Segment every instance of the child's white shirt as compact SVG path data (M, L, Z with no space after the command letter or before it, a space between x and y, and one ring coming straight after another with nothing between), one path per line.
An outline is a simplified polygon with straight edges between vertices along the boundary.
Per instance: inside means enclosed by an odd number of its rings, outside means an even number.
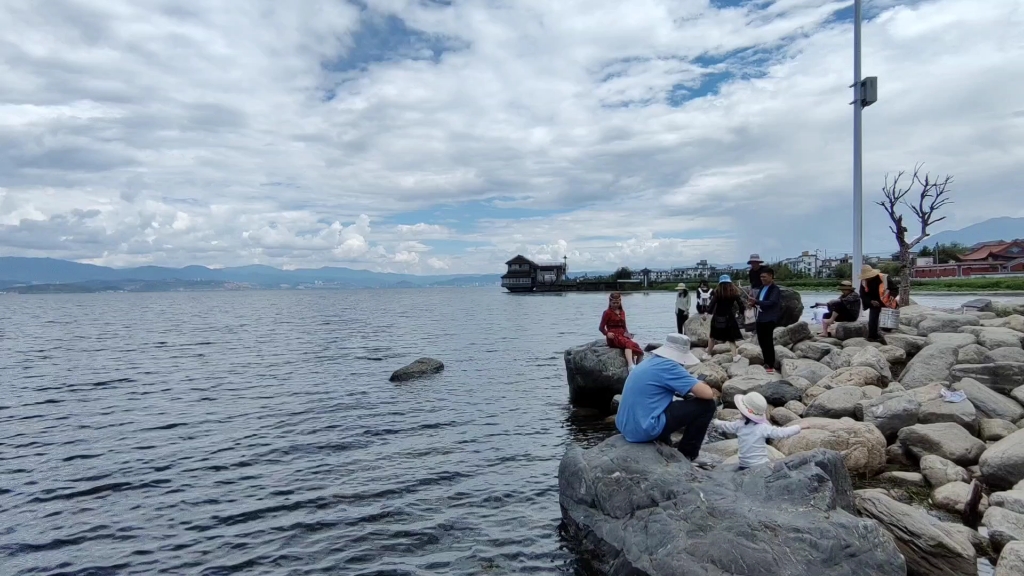
M797 435L802 429L798 426L778 427L768 424L747 423L745 419L734 421L725 421L715 419L712 424L718 429L737 436L739 449L738 453L740 466L746 468L770 462L767 450L766 439L782 439Z

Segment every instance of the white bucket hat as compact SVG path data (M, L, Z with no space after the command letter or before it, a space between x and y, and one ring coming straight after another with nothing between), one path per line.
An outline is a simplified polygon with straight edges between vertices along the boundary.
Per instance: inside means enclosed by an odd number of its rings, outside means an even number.
M756 392L751 392L744 395L736 395L734 398L734 403L739 411L746 417L754 422L763 424L768 423L767 412L767 401L762 395Z
M675 361L684 366L692 366L700 363L699 359L690 352L691 344L690 340L687 336L680 334L671 334L666 337L666 343L652 352L654 354Z

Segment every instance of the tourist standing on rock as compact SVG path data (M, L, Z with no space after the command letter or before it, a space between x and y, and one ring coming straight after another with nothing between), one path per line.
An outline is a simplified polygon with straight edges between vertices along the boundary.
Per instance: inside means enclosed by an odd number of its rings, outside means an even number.
M689 318L689 315L692 304L692 297L684 283L679 283L676 288L677 294L675 309L677 329L677 333L682 333L684 325Z
M770 373L774 372L776 357L774 345L774 331L781 320L782 314L782 307L781 290L774 282L774 270L769 267L760 267L760 278L762 285L756 296L751 297L749 305L757 307L756 330L757 338L763 355L765 368Z
M636 363L642 359L643 352L637 343L632 340L632 335L628 330L626 324L626 316L621 303L621 293L612 293L609 297L609 305L603 314L599 327L600 332L605 335L609 347L616 348L624 350L628 370L632 371Z
M865 264L862 268L861 275L860 297L864 310L869 310L869 330L868 341L885 343L879 332L879 320L882 308L897 309L898 303L899 287L885 274L869 265Z
M784 439L798 434L802 429L798 424L782 428L776 427L769 423L767 415L768 405L766 399L758 392L751 392L745 395L735 395L734 402L742 417L740 420L732 421L713 420L712 425L717 429L737 436L738 444L739 469L742 470L771 462L767 450L766 439Z
M615 420L617 429L627 441L635 443L659 442L670 443L672 433L685 428L682 438L676 447L691 462L697 458L708 427L717 409L718 392L689 373L685 367L696 365L700 361L690 352L690 339L682 334L671 334L666 339L666 343L652 353L653 357L639 365L626 379ZM674 399L676 395L686 398L678 401Z
M826 336L830 335L829 329L836 323L841 322L854 322L858 320L860 316L862 304L861 298L854 289L852 282L848 281L842 281L839 286L840 294L840 298L832 300L827 303L827 311L823 318L823 332Z
M763 286L761 279L761 269L764 262L757 253L750 255L748 262L750 269L748 273L750 296L754 297L756 292L760 290Z
M697 310L698 314L705 315L709 313L709 308L712 292L706 279L700 282L697 295Z
M708 352L712 353L716 343L729 343L734 360L738 360L737 346L736 342L743 339L738 318L743 314L744 308L742 293L733 283L729 275L722 275L719 279L719 283L712 295L709 312L712 316L709 337Z

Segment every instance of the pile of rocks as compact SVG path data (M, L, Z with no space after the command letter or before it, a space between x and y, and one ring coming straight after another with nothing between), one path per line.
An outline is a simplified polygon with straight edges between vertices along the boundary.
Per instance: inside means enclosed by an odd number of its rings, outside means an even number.
M1024 543L1024 411L1024 315L999 316L986 310L955 313L914 305L901 310L901 329L886 336L886 344L867 342L865 323L840 324L836 339L818 336L802 321L776 331L778 373L768 374L756 344L743 343L738 362L727 349L694 351L704 361L691 371L723 393L724 406L717 417L727 419L739 417L731 405L733 395L757 390L771 403L770 420L780 425L800 424L804 429L799 435L774 443L774 457L780 459L819 449L837 451L851 474L860 479L879 477L888 484L930 491L932 512L905 496L907 491L895 488L858 490L855 500L856 512L882 524L906 559L909 574L974 574L978 557L1003 555L997 566L997 575L1021 560ZM703 458L723 464L736 454L735 439L705 443ZM957 517L974 507L983 513L980 532ZM982 484L989 496L970 504L974 482ZM696 334L701 328L692 318L687 329ZM936 510L950 512L946 521L938 520ZM960 391L966 396L961 402L950 402Z

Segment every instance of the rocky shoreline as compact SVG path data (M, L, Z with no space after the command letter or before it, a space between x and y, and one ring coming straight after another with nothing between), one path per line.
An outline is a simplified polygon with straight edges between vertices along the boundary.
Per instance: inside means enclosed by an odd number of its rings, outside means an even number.
M773 443L773 465L739 474L726 472L737 451L736 440L709 434L701 458L717 466L711 473L698 470L662 449L630 445L617 436L588 451L569 450L560 470L561 501L567 522L606 558L616 558L603 567L610 574L805 574L820 570L846 574L978 574L979 558L996 564L995 575L1024 574L1024 318L1019 307L1005 309L983 302L981 308L953 311L911 306L902 309L900 329L886 336L886 345L867 342L865 324L842 325L835 339L816 336L809 325L798 321L776 331L778 372L767 374L758 346L744 342L737 362L726 347L694 350L702 363L690 371L724 394L718 418L738 418L730 399L735 394L758 391L771 403L771 420L780 425L798 423L805 429L797 436ZM599 341L566 350L565 359L572 403L610 411L627 375L622 354ZM741 492L732 497L750 500L744 509L759 510L758 523L828 534L837 544L848 538L873 543L874 554L850 544L842 544L852 556L840 560L831 549L806 549L797 541L742 528L713 513L716 505L707 499L698 523L685 495L696 489L709 499L712 486ZM657 547L672 541L680 545L674 570L655 558L654 545L639 540L657 537L651 530L654 520L665 533ZM698 550L697 540L724 541L753 537L753 541L714 558ZM707 324L695 316L684 329L697 345L707 345ZM845 470L816 478L813 469L825 469L832 453ZM799 560L779 563L758 555L766 547ZM793 505L807 511L807 526L797 525L789 518ZM772 486L790 486L769 499L761 490L770 477ZM877 487L853 490L849 477ZM738 569L739 564L766 566L753 572ZM601 492L614 486L628 496ZM906 568L879 568L892 561ZM878 529L885 543L872 541ZM684 514L669 514L670 509L691 510ZM813 510L830 512L820 519ZM716 566L716 573L698 566ZM661 473L643 469L655 465Z

